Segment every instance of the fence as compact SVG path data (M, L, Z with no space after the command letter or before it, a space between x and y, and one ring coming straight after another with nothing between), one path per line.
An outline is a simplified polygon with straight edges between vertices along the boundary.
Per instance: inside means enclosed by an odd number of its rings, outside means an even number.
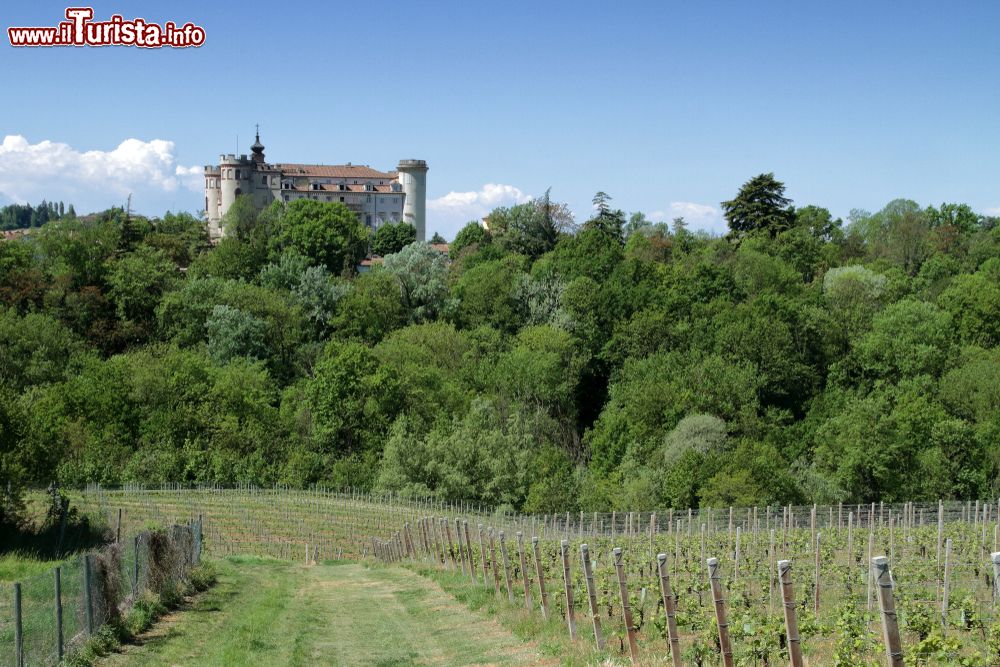
M177 589L187 581L192 566L200 562L202 549L202 525L198 520L189 525L174 525L163 530L143 531L94 552L77 556L63 562L51 572L0 587L0 607L5 611L0 616L0 664L21 667L56 664L66 655L103 626L115 620L146 592L161 593Z
M989 655L990 664L1000 664L1000 615L996 612L1000 527L993 503L952 503L782 508L749 508L694 512L663 512L668 521L659 521L656 513L531 517L504 524L428 516L401 525L388 539L370 539L371 550L381 562L425 562L450 571L495 591L498 597L548 616L565 617L570 638L575 636L573 609L594 619L594 640L600 648L612 637L635 658L640 646L647 657L685 650L684 664L771 664L779 658L803 665L799 652L805 647L814 664L827 664L835 651L840 664L901 664L907 650L921 664L980 664L976 660ZM556 595L552 609L546 608L546 585L565 585L565 597ZM706 643L705 636L716 626L726 634Z

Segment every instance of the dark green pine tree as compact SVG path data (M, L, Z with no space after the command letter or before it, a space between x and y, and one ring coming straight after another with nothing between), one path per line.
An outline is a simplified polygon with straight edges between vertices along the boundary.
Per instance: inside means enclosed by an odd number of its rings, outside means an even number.
M759 230L768 232L772 237L790 228L794 219L794 210L790 206L792 200L784 197L785 185L774 177L773 172L756 176L743 184L735 198L721 203L729 228L734 236L741 237Z

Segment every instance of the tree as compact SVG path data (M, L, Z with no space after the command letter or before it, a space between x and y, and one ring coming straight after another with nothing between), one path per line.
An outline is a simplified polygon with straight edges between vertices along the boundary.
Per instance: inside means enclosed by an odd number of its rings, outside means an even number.
M620 210L612 210L609 203L613 197L602 191L598 191L592 200L597 214L583 224L583 228L596 230L610 237L620 244L624 244L625 213Z
M443 311L449 295L447 259L444 254L435 249L428 243L419 242L410 244L395 254L390 254L384 258L383 269L398 278L401 288L402 302L409 312L411 322L423 322L435 320Z
M469 221L457 234L454 240L449 247L449 255L453 258L457 258L461 251L467 247L473 246L477 247L484 244L490 243L492 239L491 233L478 221Z
M368 242L368 231L360 222L355 213L342 203L336 202L329 203L305 199L299 199L288 204L278 223L278 241L281 246L292 248L309 259L311 263L325 266L336 275L348 275L353 273L365 254Z
M408 223L404 222L383 224L377 229L372 237L371 250L375 256L384 256L398 252L410 244L416 242L416 229Z
M733 236L740 238L756 231L765 231L773 237L790 227L794 218L794 213L789 207L792 201L784 196L785 186L782 182L776 180L773 173L757 175L743 184L735 198L721 203L727 222Z
M209 353L216 362L224 364L236 357L245 357L255 359L267 359L267 325L261 320L248 313L227 305L216 305L206 323Z
M446 244L447 240L437 232L435 232L429 242L432 244Z

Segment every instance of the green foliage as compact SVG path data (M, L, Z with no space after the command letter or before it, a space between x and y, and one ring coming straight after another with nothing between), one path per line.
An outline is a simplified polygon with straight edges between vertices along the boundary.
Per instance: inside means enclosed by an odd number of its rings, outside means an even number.
M371 243L371 252L375 255L384 256L399 252L412 243L416 242L416 229L408 223L404 222L397 223L386 223L377 228L372 236Z
M853 211L846 227L821 206L791 207L782 184L768 173L750 180L725 207L732 234L724 240L616 210L605 192L594 197L595 213L577 230L566 208L544 197L489 214L490 233L477 221L461 229L446 256L413 239L408 225L385 225L371 242L384 259L362 275L353 274L369 243L368 232L347 207L310 200L274 204L259 212L243 197L226 213L224 239L210 247L203 223L186 213L149 220L114 209L81 219L45 204L46 222L23 239L0 243L0 499L5 516L17 517L22 485L187 481L347 484L494 502L545 514L555 510L980 497L994 492L998 480L1000 424L1000 225L959 203L925 207L896 199L877 212ZM10 219L43 213L7 208Z
M478 248L478 246L490 243L492 239L490 232L486 230L480 222L476 221L471 221L464 226L457 234L455 238L449 246L449 253L452 258L457 258L462 251L467 248L472 247Z
M794 219L794 213L789 206L792 201L784 196L785 184L776 180L773 173L759 174L743 184L733 200L722 202L724 216L733 235L739 237L758 231L767 233L772 237L790 228Z
M339 202L328 203L305 199L299 199L288 204L276 225L276 240L283 247L292 248L315 264L324 266L335 275L351 275L363 257L368 244L368 231L351 210Z

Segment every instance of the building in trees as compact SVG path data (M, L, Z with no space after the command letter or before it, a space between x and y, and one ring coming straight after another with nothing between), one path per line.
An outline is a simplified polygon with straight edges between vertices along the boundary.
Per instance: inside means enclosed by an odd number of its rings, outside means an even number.
M394 171L379 171L366 165L317 165L293 163L266 163L258 132L251 148L251 156L229 154L220 156L220 164L205 166L205 207L210 237L214 240L225 235L220 223L226 212L240 195L250 195L257 210L262 210L275 200L287 202L305 198L325 202L342 202L357 214L362 222L373 230L386 223L408 222L416 229L418 242L425 240L426 220L426 175L428 168L425 160L402 159Z

